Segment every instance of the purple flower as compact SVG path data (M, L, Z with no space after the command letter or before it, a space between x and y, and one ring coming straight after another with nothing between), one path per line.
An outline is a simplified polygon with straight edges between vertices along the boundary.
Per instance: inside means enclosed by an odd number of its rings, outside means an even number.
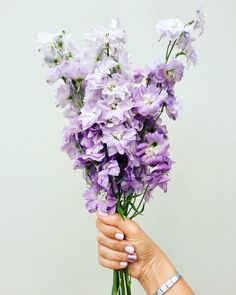
M197 53L196 52L193 46L193 41L194 43L195 39L188 31L184 31L178 39L176 44L178 48L179 48L181 53L182 53L186 56L188 64L192 63L194 65L197 63L198 59Z
M103 166L101 171L98 172L98 177L97 182L100 186L104 188L108 188L109 186L109 175L114 176L118 176L120 172L120 170L118 162L115 160L111 160Z
M122 100L118 98L114 98L112 97L102 101L101 102L98 106L102 111L101 119L103 123L104 122L109 122L118 125L124 121L128 118L130 118L130 111L133 107L133 103L127 100Z
M140 88L136 89L134 96L135 105L137 109L137 112L144 116L156 116L159 112L164 102L167 95L166 92L162 91L162 93L157 87L153 86L147 87L141 86Z
M66 84L62 84L58 87L57 91L56 100L56 106L61 106L59 107L63 108L69 103L70 93L70 85Z
M55 67L48 69L47 76L46 74L46 79L47 83L52 84L53 84L58 80L61 78L61 73L59 67L60 66L55 66Z
M143 79L144 78L151 80L152 80L152 79L156 72L156 70L159 65L159 64L163 64L158 60L155 60L155 61L148 65L144 66L144 68L139 68L134 71L133 76L133 81L136 83L140 83ZM149 81L149 86L150 84L150 82L152 81Z
M95 184L89 189L85 191L83 196L87 210L91 213L93 213L99 210L104 212L113 213L115 212L117 199L112 195L111 189L107 190L106 190L98 185Z
M169 90L171 91L168 91L168 95L166 99L166 112L169 117L170 118L174 120L178 119L177 118L181 107L180 102L177 101L176 98L175 94L173 90Z
M115 126L111 128L107 128L107 127L102 128L103 133L102 142L106 144L107 146L108 151L108 155L111 156L117 153L122 154L126 152L130 153L134 147L135 142L136 138L136 134L137 134L135 130L130 128L126 128L125 126L121 124L122 125Z
M76 148L76 143L79 139L79 137L78 135L80 131L80 129L79 127L75 125L76 126L69 126L64 128L64 135L62 149L63 151L67 152L67 153L72 160L76 159L79 155L80 153L77 147Z
M80 70L80 63L76 61L68 60L64 60L60 65L60 70L61 76L65 77L67 79L75 80L79 78L82 78Z
M121 187L124 192L125 192L127 196L130 195L135 194L139 194L143 193L145 184L144 183L142 180L141 176L140 178L141 172L139 168L126 167L128 168L126 169L125 169L123 178L121 183Z
M166 161L159 165L158 166L156 170L151 171L144 176L144 180L148 185L148 191L146 195L145 196L146 201L150 201L149 200L151 196L151 192L158 186L165 192L167 191L167 184L170 179L168 175L168 173L171 169L172 165L174 162L168 158L167 157Z
M84 130L88 129L89 128L94 124L97 123L98 119L102 112L102 110L98 108L94 105L93 107L91 104L92 103L88 103L81 109L81 113L79 117L80 120Z
M145 142L138 145L136 149L136 156L140 158L142 163L142 164L154 167L158 164L163 163L165 160L168 154L169 143L168 142L164 135L156 131L156 132L152 133L148 133L145 138Z
M181 81L184 73L184 66L179 60L175 59L174 59L168 64L159 64L157 67L154 80L155 80L156 83L161 83L162 85L162 87L168 88L172 88L176 82L177 82Z
M87 161L85 160L92 161L100 162L104 159L105 155L105 152L103 151L104 147L102 144L99 144L95 145L90 148L86 149L85 153L81 154L77 159L81 159Z
M130 94L130 92L128 88L129 84L122 76L118 74L115 74L111 77L113 78L108 78L105 80L104 80L102 92L102 95L106 97L108 96L117 97L123 100Z
M92 130L90 129L83 133L80 133L80 140L76 142L78 147L81 151L80 156L76 159L81 160L89 162L95 161L96 162L100 162L104 159L105 155L104 146L101 141L101 137L100 132L99 130Z

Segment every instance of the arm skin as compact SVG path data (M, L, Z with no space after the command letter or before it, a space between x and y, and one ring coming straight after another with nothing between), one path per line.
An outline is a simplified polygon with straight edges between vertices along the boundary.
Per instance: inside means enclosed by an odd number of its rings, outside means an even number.
M138 280L148 295L153 295L170 277L176 273L176 269L164 252L151 239L141 228L137 223L127 218L123 221L118 214L109 215L99 212L97 216L96 224L98 231L97 239L98 243L98 258L101 265L107 268L114 269L122 269L128 266L129 275ZM166 294L169 295L195 295L183 278L182 277Z

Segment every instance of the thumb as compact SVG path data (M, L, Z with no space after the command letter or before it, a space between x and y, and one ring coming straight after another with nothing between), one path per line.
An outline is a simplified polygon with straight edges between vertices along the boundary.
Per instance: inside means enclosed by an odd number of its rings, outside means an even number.
M105 214L102 212L98 212L98 214L97 215L100 221L107 225L114 226L118 228L124 233L126 237L131 237L129 238L136 237L140 233L141 229L137 223L133 221L126 217L125 216L124 221L118 213L112 214Z

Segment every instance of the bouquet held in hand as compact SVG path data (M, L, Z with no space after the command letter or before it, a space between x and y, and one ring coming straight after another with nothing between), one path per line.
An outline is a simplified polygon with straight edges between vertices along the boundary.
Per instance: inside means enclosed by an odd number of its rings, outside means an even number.
M185 24L177 19L160 20L156 26L157 40L166 39L167 50L163 60L158 59L143 67L135 70L131 69L132 64L130 56L125 48L127 35L119 20L113 18L109 25L97 29L93 29L85 35L82 49L78 49L68 34L64 31L57 33L38 33L38 48L42 55L44 64L47 68L47 83L52 84L57 82L56 103L63 111L64 116L68 119L68 124L64 129L63 149L72 160L74 169L82 168L88 188L84 193L83 197L87 210L92 213L100 211L112 214L117 211L122 217L134 218L143 213L146 203L151 200L155 187L166 192L169 179L169 175L173 162L170 158L168 132L161 116L165 113L172 120L176 120L180 107L175 91L175 85L182 80L186 65L197 64L197 55L194 45L196 38L203 33L205 20L203 11L198 10L196 18ZM122 268L114 271L112 294L131 294L131 280L127 268Z

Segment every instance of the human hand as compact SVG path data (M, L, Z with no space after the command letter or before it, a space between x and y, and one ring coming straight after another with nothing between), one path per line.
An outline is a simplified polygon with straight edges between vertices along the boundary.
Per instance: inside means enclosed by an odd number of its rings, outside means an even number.
M128 265L129 274L140 281L149 271L152 265L157 265L162 258L164 254L161 250L141 228L137 223L127 218L123 220L118 213L111 215L105 215L101 212L97 214L96 225L98 229L98 234L97 238L98 244L99 261L102 266L113 269L120 269L124 268Z
M99 259L100 264L105 267L117 270L122 269L128 266L128 271L130 275L138 280L145 290L147 294L151 295L165 283L172 275L176 273L176 269L168 258L158 245L154 243L150 237L145 233L137 223L126 217L124 220L117 214L109 215L99 212L97 215L96 225L98 229L98 235L97 235ZM179 294L184 295L195 295L191 289L182 278L177 284L168 291L170 295L175 295Z

